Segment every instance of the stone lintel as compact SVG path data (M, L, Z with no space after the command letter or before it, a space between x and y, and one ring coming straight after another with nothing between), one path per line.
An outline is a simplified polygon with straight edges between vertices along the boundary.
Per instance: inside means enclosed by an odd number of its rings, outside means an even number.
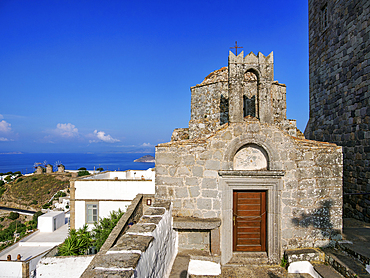
M225 170L221 171L217 171L220 176L234 176L253 177L267 177L265 176L273 177L277 177L279 178L285 175L285 171L277 170Z
M174 217L173 220L173 225L174 229L187 230L212 230L218 228L221 224L221 219L217 218L204 218L184 217Z
M142 252L144 252L148 247L154 238L151 236L134 235L130 234L124 234L124 235L120 237L116 244L111 248L110 248L108 252L111 251L116 251L114 252L126 250L127 251L134 250L138 250Z

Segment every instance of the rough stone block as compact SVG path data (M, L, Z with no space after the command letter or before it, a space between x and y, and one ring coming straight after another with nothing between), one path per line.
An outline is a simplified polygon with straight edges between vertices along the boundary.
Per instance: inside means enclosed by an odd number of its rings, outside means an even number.
M200 194L200 187L198 186L193 186L189 187L189 189L190 197L198 197Z
M203 210L211 210L212 208L212 201L213 200L209 199L201 198L203 199L198 199L197 202L197 208Z
M175 188L175 197L178 198L185 198L189 197L188 191L187 187L179 187Z
M217 189L217 183L216 179L208 178L204 178L202 181L202 189Z

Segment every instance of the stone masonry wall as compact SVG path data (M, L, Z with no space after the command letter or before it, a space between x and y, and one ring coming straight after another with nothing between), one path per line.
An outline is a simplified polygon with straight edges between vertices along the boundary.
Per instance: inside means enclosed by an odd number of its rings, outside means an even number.
M282 248L293 248L315 246L323 246L338 238L337 234L342 226L341 208L342 204L342 155L341 148L333 144L323 143L292 137L275 126L267 124L262 124L257 120L252 119L242 123L226 124L207 139L186 140L160 144L156 147L156 198L173 201L173 216L190 216L200 218L222 218L221 204L224 200L221 182L222 177L218 175L218 170L233 170L233 158L238 149L246 144L255 144L264 148L268 155L268 170L285 170L280 202L282 215L281 220Z
M351 1L343 0L332 1L316 0L309 0L309 19L310 107L310 118L305 133L306 138L315 140L333 142L343 147L344 159L344 194L370 192L370 51L370 0L355 0ZM370 195L345 195L344 202L344 213L345 217L351 217L370 222ZM327 20L324 18L327 13Z

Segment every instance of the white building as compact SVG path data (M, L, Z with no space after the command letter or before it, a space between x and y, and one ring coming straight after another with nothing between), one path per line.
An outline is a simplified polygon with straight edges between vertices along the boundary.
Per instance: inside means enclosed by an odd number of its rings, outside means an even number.
M151 168L147 170L135 170L103 172L92 176L86 176L71 180L71 198L70 202L71 206L71 228L79 229L86 224L92 229L94 222L101 218L108 217L111 211L116 211L119 209L126 212L127 207L138 193L147 194L155 194L155 170Z
M38 217L38 230L32 234L22 239L18 242L0 252L0 277L8 278L17 277L34 277L37 263L38 263L42 256L54 247L64 242L68 235L68 228L67 219L64 212L56 212L52 211L48 213ZM10 260L7 259L9 255Z

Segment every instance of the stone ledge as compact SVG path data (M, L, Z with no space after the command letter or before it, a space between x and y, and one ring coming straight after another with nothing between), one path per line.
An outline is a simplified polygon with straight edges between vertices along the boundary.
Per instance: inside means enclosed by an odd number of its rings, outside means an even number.
M249 170L224 170L222 171L218 171L218 174L221 176L257 176L255 177L262 176L273 176L280 177L285 175L285 171L279 170L263 170L259 171Z
M302 261L317 262L324 263L325 261L325 253L319 249L317 248L306 248L302 249L286 250L284 255L287 260L288 265L289 264L293 262Z
M183 217L173 217L173 227L174 229L187 230L212 230L218 228L221 224L221 219L217 218L203 218Z
M99 278L121 278L129 278L133 277L134 273L134 271L133 270L125 271L121 271L105 270L96 269L92 270L92 276L90 277Z
M151 236L134 235L130 234L124 234L117 242L113 247L109 249L108 253L112 253L110 251L117 252L124 250L130 251L131 250L137 250L143 252L147 249L150 243L154 238Z
M126 233L129 234L136 234L149 233L153 232L156 228L156 225L154 224L136 224L128 229Z
M130 268L135 269L140 258L140 254L134 253L109 253L111 254L106 254L102 255L96 263L94 269L98 268L99 269L106 269L106 270L115 268L116 269L128 269Z
M149 207L145 212L145 216L157 216L157 215L159 216L164 214L165 213L165 209L161 207L159 208Z
M157 225L161 220L163 218L159 217L153 217L143 216L139 221L137 224L153 224Z

